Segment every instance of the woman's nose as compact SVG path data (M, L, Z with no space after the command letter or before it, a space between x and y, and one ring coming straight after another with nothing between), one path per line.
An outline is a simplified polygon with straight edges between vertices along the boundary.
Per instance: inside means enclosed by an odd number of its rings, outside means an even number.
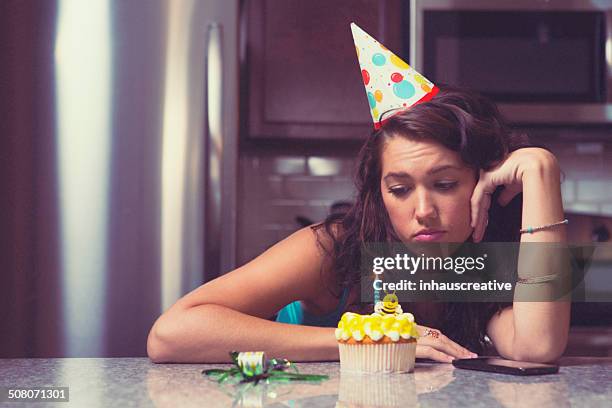
M422 189L417 191L416 198L417 199L415 211L415 216L420 220L436 218L437 216L437 212L435 204L432 199L430 194L426 190Z

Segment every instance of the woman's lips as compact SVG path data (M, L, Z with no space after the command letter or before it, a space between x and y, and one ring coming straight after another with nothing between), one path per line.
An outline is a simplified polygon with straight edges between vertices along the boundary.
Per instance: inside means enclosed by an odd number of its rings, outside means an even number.
M432 231L425 233L421 233L417 235L413 238L415 241L426 242L431 242L438 241L442 238L445 233L445 231Z

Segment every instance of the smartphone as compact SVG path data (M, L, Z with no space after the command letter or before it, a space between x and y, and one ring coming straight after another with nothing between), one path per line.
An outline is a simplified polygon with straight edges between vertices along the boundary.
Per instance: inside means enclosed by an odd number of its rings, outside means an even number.
M499 358L485 357L479 357L470 359L455 359L452 363L455 367L459 368L482 371L523 376L553 374L558 373L559 369L559 365L524 362L509 360Z

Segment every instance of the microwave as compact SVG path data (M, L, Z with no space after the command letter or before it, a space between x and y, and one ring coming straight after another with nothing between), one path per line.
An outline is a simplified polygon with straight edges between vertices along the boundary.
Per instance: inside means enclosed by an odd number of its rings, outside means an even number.
M409 49L411 64L434 83L445 83L470 88L488 96L496 102L503 115L513 124L604 124L612 122L612 0L412 0L409 11L410 26Z

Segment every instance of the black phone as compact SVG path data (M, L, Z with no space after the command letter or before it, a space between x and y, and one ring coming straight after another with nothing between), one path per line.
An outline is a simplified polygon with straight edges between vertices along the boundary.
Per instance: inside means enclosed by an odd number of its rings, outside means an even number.
M490 357L480 357L468 359L456 359L451 363L458 368L507 374L523 376L553 374L558 373L559 369L559 365L535 363L516 361Z

